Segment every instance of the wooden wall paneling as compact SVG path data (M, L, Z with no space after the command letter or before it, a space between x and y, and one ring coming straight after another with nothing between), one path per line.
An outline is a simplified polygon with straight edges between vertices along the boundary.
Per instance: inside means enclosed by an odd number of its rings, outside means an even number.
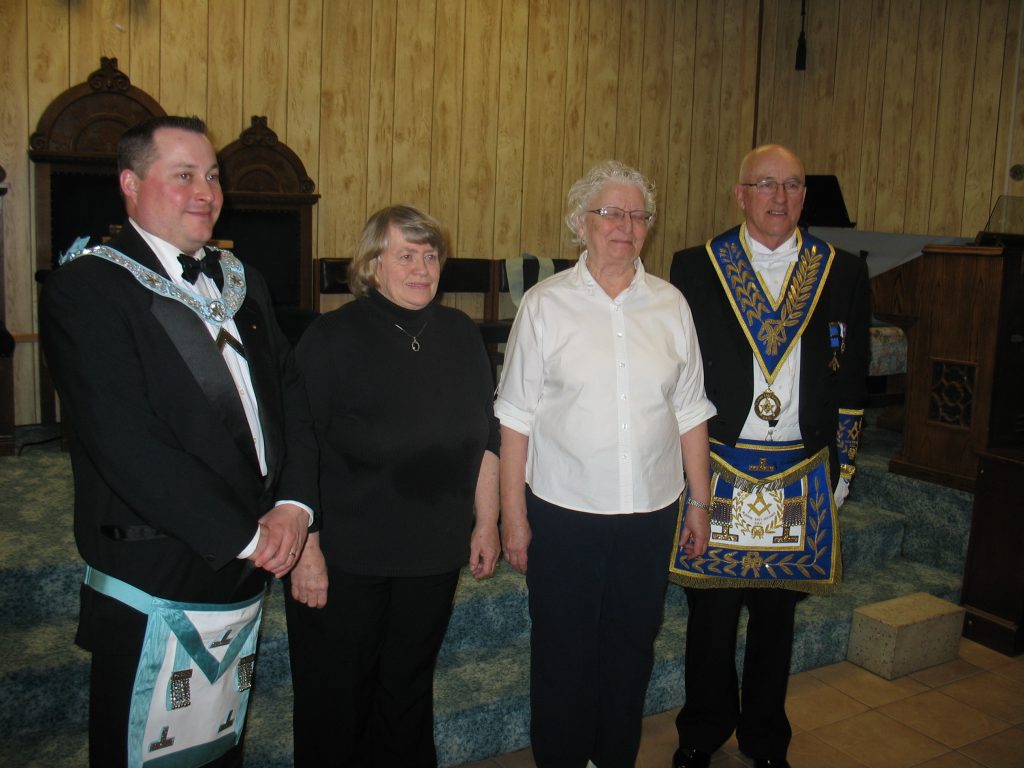
M209 61L206 108L204 113L210 135L215 147L222 148L236 140L243 129L248 127L250 115L246 115L243 109L243 88L245 75L244 52L245 30L245 4L234 0L209 0L208 14L209 26ZM308 158L302 157L308 168L312 167Z
M716 210L729 192L723 189L718 172L718 136L722 117L720 113L722 58L731 55L723 38L723 24L724 8L717 0L700 0L697 10L696 27L697 31L694 73L693 123L690 150L690 190L687 213L687 243L703 242L713 234Z
M605 160L615 158L616 148L615 143L616 123L619 116L616 108L619 83L620 40L622 25L622 3L615 0L591 0L586 49L587 65L584 82L586 95L585 105L583 173L596 164ZM573 83L570 87L581 87Z
M4 29L9 31L13 29L5 23L10 19L23 33L13 50L21 50L27 38L27 83L20 83L21 88L27 86L27 125L19 127L15 134L2 134L11 140L17 141L20 153L24 156L29 135L35 128L37 121L52 100L71 85L69 56L70 14L67 0L24 0L20 3L5 3L0 11L5 24ZM23 70L12 60L9 69L5 67L4 72L13 73ZM9 45L16 42L12 34L7 36ZM12 166L5 162L4 166L10 174ZM99 57L93 63L93 70L98 65Z
M800 124L797 152L801 155L808 173L833 173L829 168L830 145L834 139L831 134L835 104L836 60L836 43L838 39L839 9L839 0L819 0L808 4L806 28L807 56L807 69L803 72L804 83L800 108L803 114ZM795 72L795 41L790 51Z
M320 177L318 187L321 197L319 207L318 254L321 258L345 258L351 256L367 216L367 140L368 100L367 84L370 78L371 14L374 6L359 0L325 3L323 18L324 59L320 119ZM337 297L321 298L321 310L325 311L338 304Z
M859 116L861 149L859 176L858 209L857 225L860 230L875 230L875 202L877 190L879 155L882 140L879 128L881 122L883 89L884 85L888 21L890 5L889 0L872 0L869 17L866 21L869 28L869 43L865 51L867 62L865 96L863 113Z
M501 0L501 30L498 117L496 160L494 258L506 258L520 255L522 249L521 234L523 202L528 45L530 10L529 4L518 0Z
M268 125L275 130L284 130L278 126L287 126L287 97L289 85L287 64L291 42L289 36L289 3L276 0L245 0L245 16L243 102L244 128L252 115L266 116Z
M1003 68L1004 42L1007 32L1008 0L983 0L979 16L976 60L973 75L973 96L966 150L966 164L964 188L964 206L961 234L971 237L984 228L989 216L993 199L991 195L992 180L995 172L1000 90L992 85L1000 82Z
M70 85L85 81L91 73L97 69L101 56L127 61L129 52L129 37L126 30L130 20L128 0L93 0L87 3L68 3L71 10L69 34Z
M775 101L773 97L776 71L775 57L777 48L776 44L778 9L781 0L762 0L760 11L759 49L757 90L756 117L754 144L760 144L770 132L773 121Z
M465 66L466 0L437 0L434 31L434 90L430 158L430 180L429 209L447 230L453 247L457 243L462 218L459 206L461 178L460 160L463 118L462 112ZM484 294L461 293L445 295L445 304L460 309L472 318L484 318ZM470 256L454 251L454 256ZM472 217L473 212L467 212L466 218Z
M908 173L906 211L903 226L907 233L929 233L929 213L934 192L932 175L938 126L938 111L940 80L942 64L942 41L945 35L946 16L944 0L933 0L922 5L918 19L916 68L914 78L914 102L911 125L911 137Z
M127 33L129 44L129 58L123 62L119 61L119 68L128 74L133 85L149 94L159 102L160 96L161 4L150 0L129 0L129 26ZM210 0L211 6L240 7L238 0ZM206 40L207 47L211 46L211 40ZM211 50L211 58L216 54ZM211 24L214 17L211 13Z
M463 103L465 23L465 0L437 0L434 39L435 82L432 115L432 128L430 148L430 182L429 209L448 229L455 244L461 224L459 207L460 168L463 116L461 110Z
M0 71L7 73L0 80L0 164L7 173L3 220L4 266L4 309L6 326L12 334L31 334L35 332L35 313L34 252L31 239L31 203L30 164L27 156L28 138L39 116L31 110L40 97L33 96L34 89L60 91L59 80L67 77L66 43L67 15L52 2L35 3L27 1L0 3L0 28L5 29L5 44L0 47ZM37 345L33 342L19 342L16 347L13 362L14 424L38 422ZM37 21L45 21L44 32L33 24ZM48 45L55 49L51 57L46 51ZM46 106L40 104L39 115Z
M828 145L828 154L821 171L832 173L838 177L850 219L860 226L860 178L863 124L862 117L866 99L868 61L865 53L870 47L871 27L863 21L871 0L859 0L859 2L842 2L840 9L835 47L836 65L834 96L835 101L832 112L832 130Z
M399 0L396 35L396 76L394 150L394 163L392 171L392 187L394 199L429 209L430 199L430 166L432 135L431 117L436 86L434 38L435 24L435 0Z
M696 64L696 21L698 0L681 0L673 5L671 16L671 32L672 74L667 94L670 109L669 120L670 143L667 160L666 175L659 197L660 221L658 227L664 239L666 251L674 252L696 242L690 240L688 214L692 167L695 68Z
M1017 85L1024 80L1024 24L1024 0L1010 0L1007 15L1006 33L1004 41L997 137L991 199L994 205L1000 195L1011 195L1024 196L1024 180L1013 181L1009 175L1009 169L1013 164L1024 161L1024 90Z
M640 128L645 104L640 100L643 71L645 2L623 3L619 42L618 83L615 113L615 144L613 157L632 166L638 166Z
M1002 51L1000 71L997 76L1000 87L1000 91L996 117L995 149L990 198L990 208L995 205L999 196L1005 194L1024 196L1024 181L1011 179L1008 168L1024 159L1024 89L1021 85L1024 81L1024 0L1007 0L1005 28L1002 32ZM984 88L986 84L976 81L976 87Z
M875 229L892 233L902 231L906 207L908 172L914 99L914 73L917 54L916 30L920 13L920 3L916 0L893 3L890 8L880 130L881 138L878 158L877 191L875 199Z
M947 5L943 46L934 159L931 179L933 187L927 232L937 234L960 235L963 215L966 163L966 142L968 138L973 97L971 90L973 69L975 64L980 6L978 0L958 0Z
M207 107L209 19L206 0L161 0L160 87L159 103L168 114L202 115Z
M562 106L565 102L566 84L565 80L566 44L568 37L568 6L561 0L530 0L529 45L526 70L527 88L524 143L526 148L524 160L521 249L532 254L550 257L558 253L562 235L563 202L565 191L561 189L562 171L561 166L564 124ZM591 107L588 101L588 124Z
M369 50L368 120L366 170L366 216L393 202L392 189L392 173L395 144L395 102L397 7L397 0L385 0L373 3L371 38ZM325 46L325 57L340 57L345 54L332 46Z
M460 211L458 237L453 246L458 254L466 257L493 258L494 233L499 73L501 33L500 16L497 9L478 2L468 2L465 9L465 46L464 71L469 74L464 78L460 111L462 122L462 138L458 163L460 178L458 207Z
M756 14L756 4L745 0L726 0L723 34L726 53L722 60L721 93L718 107L721 115L718 134L719 146L715 185L718 189L717 204L712 224L707 237L738 224L740 216L732 191L742 159L751 149L754 130L754 105L756 97L755 79L758 53Z
M587 124L587 92L586 88L589 53L588 41L590 24L598 18L589 0L571 0L569 8L568 34L566 48L566 84L564 112L563 143L561 165L561 196L559 200L560 212L565 213L567 193L572 184L590 168L585 165L585 139ZM563 224L559 228L560 236L558 250L548 255L554 258L572 259L577 257L580 249L572 240L572 236Z
M774 8L765 7L765 16L774 10L771 27L774 31L773 37L763 42L770 52L768 58L773 68L773 85L770 93L763 93L772 101L771 118L767 132L758 138L758 144L779 143L790 147L799 153L800 137L800 127L803 115L804 86L808 73L795 70L795 55L800 29L800 4L789 1L774 4Z
M318 164L319 116L322 53L321 42L323 0L292 0L289 5L289 32L287 90L287 121L285 125L286 143L299 156L312 176Z
M644 261L646 270L662 277L668 277L674 240L666 244L666 220L673 217L674 212L666 206L667 201L671 114L671 95L673 51L673 21L671 4L648 1L644 22L643 68L636 86L644 105L640 128L638 167L654 183L657 205L656 223L647 238Z

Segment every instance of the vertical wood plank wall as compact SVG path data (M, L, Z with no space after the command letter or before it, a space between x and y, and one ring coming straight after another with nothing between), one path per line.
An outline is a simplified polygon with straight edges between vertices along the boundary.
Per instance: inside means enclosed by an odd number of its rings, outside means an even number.
M796 42L800 31L799 1L764 0L757 142L777 141L791 146L802 155L809 173L837 173L851 218L860 230L974 236L985 224L998 195L1024 195L1024 182L1010 180L1008 168L1024 161L1024 67L1021 44L1024 4L1021 0L807 0L807 71L794 71Z
M665 276L673 252L738 221L730 190L740 158L757 141L787 142L806 158L809 172L838 173L853 218L861 229L971 235L982 226L997 194L1024 192L1006 173L1024 149L1020 48L1024 0L807 0L808 70L793 70L800 19L800 0L103 0L0 0L0 27L6 31L0 62L0 163L7 172L7 324L20 341L15 361L17 423L37 421L34 261L28 138L49 101L99 67L100 56L114 56L135 85L150 93L167 111L203 115L217 147L230 143L258 113L302 159L322 198L314 213L316 256L348 256L368 213L392 201L406 201L433 211L450 229L456 256L504 258L527 252L561 258L576 255L561 220L567 186L593 163L612 156L637 165L655 181L659 194L658 221L646 248L647 269Z

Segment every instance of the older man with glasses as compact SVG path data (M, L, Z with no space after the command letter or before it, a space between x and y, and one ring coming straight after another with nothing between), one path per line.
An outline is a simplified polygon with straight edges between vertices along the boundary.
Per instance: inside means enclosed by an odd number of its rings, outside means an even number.
M864 262L797 228L806 193L804 167L800 159L786 147L771 145L756 148L744 158L734 193L745 222L700 246L675 253L670 281L683 292L691 308L702 353L706 392L718 412L708 423L712 453L710 510L693 503L685 506L684 526L709 528L709 546L703 555L680 548L671 569L686 589L689 609L686 648L685 703L676 720L679 742L672 768L703 768L735 729L740 749L760 768L784 768L792 731L784 708L792 647L795 607L802 594L831 594L842 580L837 511L849 488L863 413L868 357L869 296ZM739 616L743 605L749 610L741 696L735 660Z

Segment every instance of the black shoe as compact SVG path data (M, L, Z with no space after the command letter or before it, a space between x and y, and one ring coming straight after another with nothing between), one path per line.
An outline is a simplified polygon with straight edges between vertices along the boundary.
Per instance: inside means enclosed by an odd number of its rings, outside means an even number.
M690 747L681 747L674 753L672 764L672 768L707 768L710 764L711 755L698 749Z
M777 758L773 759L754 759L754 768L790 768L789 764L785 758Z

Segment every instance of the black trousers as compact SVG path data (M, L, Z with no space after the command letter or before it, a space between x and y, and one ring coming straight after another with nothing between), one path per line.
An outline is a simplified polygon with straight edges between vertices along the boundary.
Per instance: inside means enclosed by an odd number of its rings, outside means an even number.
M93 653L91 663L89 729L89 763L92 768L120 768L127 765L128 724L132 693L140 654L115 654ZM242 741L239 745L231 749L220 758L207 764L205 768L241 768L243 761Z
M693 747L711 753L726 742L735 729L740 750L751 758L785 758L792 732L784 710L792 649L795 606L801 595L794 591L772 588L742 588L696 589L687 588L689 612L685 664L685 703L676 720L681 747ZM741 695L735 661L738 622L743 604L749 608Z
M677 504L649 514L600 515L562 509L538 498L527 490L527 512L533 535L528 554L527 579L531 620L531 738L535 764L540 768L583 768L589 759L602 768L633 768L639 748L644 701L654 659L653 644L662 620L669 562L672 551Z
M437 764L433 733L433 675L436 661L448 624L459 571L424 577L366 577L329 569L328 601L324 609L312 609L293 600L286 583L286 607L294 698L293 724L296 768L388 768L395 767L435 768Z

